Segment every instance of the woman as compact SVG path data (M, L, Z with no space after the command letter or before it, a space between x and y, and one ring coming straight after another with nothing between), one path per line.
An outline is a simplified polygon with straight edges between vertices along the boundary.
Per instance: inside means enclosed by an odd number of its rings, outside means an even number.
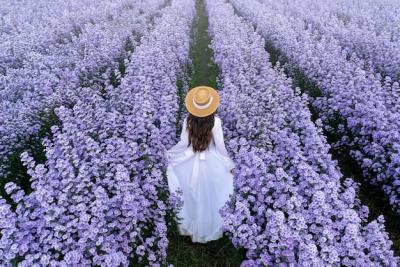
M219 104L219 95L213 88L205 86L198 86L189 91L185 99L185 105L189 113L184 121L180 141L166 153L169 165L167 171L168 183L170 192L174 192L179 186L183 192L183 205L178 214L178 223L180 235L190 235L193 242L203 243L221 238L223 234L222 225L222 218L218 211L229 199L229 195L233 193L233 176L232 171L235 163L230 159L225 146L220 118L214 116Z

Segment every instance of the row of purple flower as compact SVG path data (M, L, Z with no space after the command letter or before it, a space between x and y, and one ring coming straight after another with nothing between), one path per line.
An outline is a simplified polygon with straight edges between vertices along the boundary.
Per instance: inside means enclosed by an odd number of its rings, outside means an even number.
M292 17L296 20L300 19L304 21L306 26L315 32L315 34L330 35L338 39L341 45L347 49L347 53L353 53L364 60L358 63L363 63L367 67L371 67L382 73L382 76L387 75L395 79L400 79L400 35L399 27L395 27L400 23L400 17L396 11L400 8L399 2L394 0L387 0L377 3L373 1L330 1L324 0L316 2L314 1L282 1L262 0L261 2L287 16Z
M312 104L322 120L326 131L340 138L334 147L346 147L350 150L350 154L358 161L364 171L365 177L369 177L372 183L381 185L395 211L400 212L400 116L397 96L399 89L398 83L382 84L378 75L371 70L362 68L355 62L355 58L348 60L346 52L342 48L339 42L333 36L315 33L312 29L308 28L303 20L277 12L269 6L262 4L255 0L231 0L239 12L255 24L264 37L284 54L288 61L289 65L299 70L321 90L322 96L314 99Z
M53 28L48 29L49 40L40 45L32 35L38 34L39 40L44 31L40 28L32 32L27 37L24 31L11 35L15 38L8 38L0 44L9 45L10 49L3 50L22 51L25 53L13 52L13 61L9 63L4 63L6 74L0 74L0 177L7 175L8 158L18 148L23 147L26 142L37 135L53 108L62 105L72 106L80 97L80 87L89 87L94 91L100 91L111 75L119 77L118 73L114 75L114 70L118 71L119 65L128 58L131 51L139 42L139 38L148 32L150 21L164 4L166 0L146 1L135 3L134 8L128 8L121 3L116 6L112 4L104 4L105 10L98 8L105 13L92 20L88 19L94 14L88 8L86 22L81 23L79 33L70 32L68 36L57 42L52 34ZM107 8L114 8L108 12ZM7 59L6 55L0 59ZM14 63L21 60L21 64ZM26 43L31 45L22 45Z
M78 34L82 31L86 24L96 24L102 21L109 20L118 15L126 6L131 0L104 1L86 0L69 2L60 0L51 1L41 0L25 0L16 2L4 1L0 7L1 20L0 27L0 73L5 74L11 69L23 68L25 64L24 60L29 60L34 53L46 54L52 46L65 42L70 42L74 34Z
M127 70L118 87L108 84L102 94L91 88L80 88L77 103L71 108L64 106L55 109L63 126L52 126L53 138L44 140L47 160L44 164L36 164L26 152L21 155L31 177L33 191L28 196L14 183L7 183L5 188L17 205L14 212L4 199L0 199L0 266L11 266L11 260L19 260L19 266L98 266L128 266L129 261L144 261L153 266L159 266L166 258L166 249L168 244L166 216L180 201L173 195L165 197L166 181L162 171L166 168L164 154L165 148L175 143L176 115L178 108L178 97L176 93L176 81L188 63L190 26L195 12L193 0L173 0L171 4L162 10L162 16L155 18L154 29L144 36L127 63Z
M301 95L299 89L293 90L291 80L286 77L281 69L272 67L269 62L264 40L253 30L252 26L235 15L233 7L222 0L206 0L210 23L210 29L215 60L221 72L221 113L229 143L229 149L236 163L236 169L234 179L235 193L221 211L224 219L224 226L235 245L246 249L248 259L243 262L241 266L345 266L396 266L398 262L390 248L392 243L385 232L382 216L371 222L367 221L368 209L360 204L356 196L357 187L349 178L341 185L342 174L328 152L329 148L319 128L312 123L310 112L307 107L307 98ZM248 7L252 7L252 3L244 1Z

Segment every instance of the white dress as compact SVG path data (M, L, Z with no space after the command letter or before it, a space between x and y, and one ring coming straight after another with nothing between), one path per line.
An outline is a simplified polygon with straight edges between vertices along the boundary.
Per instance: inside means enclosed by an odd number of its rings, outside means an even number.
M194 152L192 146L188 146L188 133L186 130L186 125L187 117L184 121L180 141L165 153L168 160L167 178L170 192L174 192L179 186L183 192L183 206L179 212L177 217L181 219L178 223L180 235L190 235L193 242L203 243L221 238L223 234L222 225L223 221L219 211L222 206L229 200L229 195L233 193L233 176L229 171L234 167L234 163L230 158L225 147L221 122L220 118L215 117L215 122L212 131L213 138L207 150L200 152Z

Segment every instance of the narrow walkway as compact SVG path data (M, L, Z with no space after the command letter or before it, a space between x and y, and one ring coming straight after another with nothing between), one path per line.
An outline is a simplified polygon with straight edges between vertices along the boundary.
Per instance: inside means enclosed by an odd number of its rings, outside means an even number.
M208 20L203 0L196 0L196 7L197 15L192 32L191 57L193 65L191 69L190 78L191 76L190 84L190 88L197 86L203 85L212 87L217 89L217 83L216 81L218 73L218 68L213 61L213 51L209 47L211 40L208 34Z
M188 266L193 267L199 266L203 267L222 266L230 267L239 266L245 257L244 250L238 250L234 248L229 238L225 236L218 240L209 242L205 244L197 243L192 243L189 236L181 236L178 231L176 223L172 222L174 224L169 226L168 233L169 245L167 253L167 262L172 264L176 267ZM196 0L196 6L197 16L193 26L191 39L191 57L193 65L189 70L190 81L189 82L189 89L201 85L210 86L217 89L217 81L218 69L216 65L213 61L213 51L208 47L211 41L207 31L208 29L208 19L206 14L203 0ZM183 101L179 101L183 111ZM182 90L178 90L179 95L183 93ZM179 99L184 99L183 94Z

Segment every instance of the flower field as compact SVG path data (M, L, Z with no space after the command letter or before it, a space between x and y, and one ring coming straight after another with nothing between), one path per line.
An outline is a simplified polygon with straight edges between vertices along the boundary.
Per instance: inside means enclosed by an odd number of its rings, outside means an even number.
M372 1L250 0L92 0L70 1L23 0L0 2L0 266L400 266L400 28L399 3L395 0ZM183 119L186 114L182 99L189 89L199 85L215 86L222 98L218 114L222 118L227 149L237 165L234 171L234 193L221 210L225 233L223 239L198 246L177 234L175 217L182 204L181 195L168 193L165 151L178 141Z

